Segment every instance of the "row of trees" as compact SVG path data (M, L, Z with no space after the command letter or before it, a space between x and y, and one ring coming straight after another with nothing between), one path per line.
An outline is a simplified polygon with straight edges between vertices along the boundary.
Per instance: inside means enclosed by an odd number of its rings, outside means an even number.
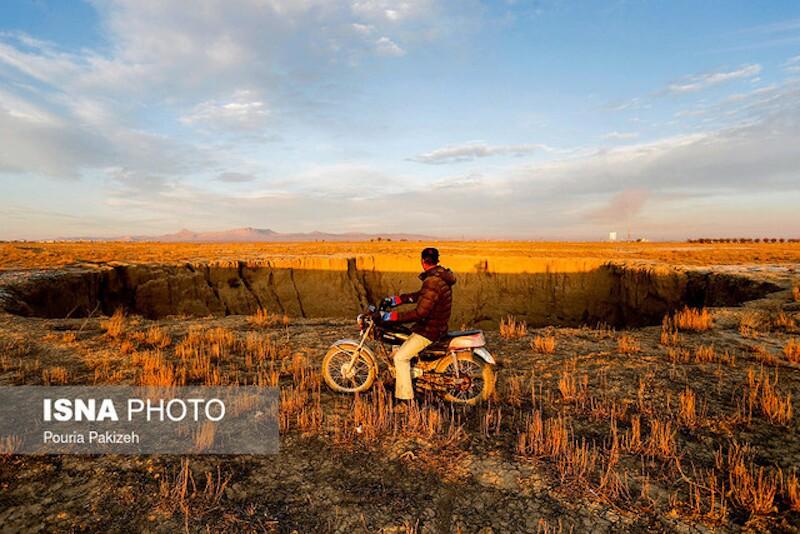
M699 238L687 240L690 243L796 243L800 242L800 238L724 238Z

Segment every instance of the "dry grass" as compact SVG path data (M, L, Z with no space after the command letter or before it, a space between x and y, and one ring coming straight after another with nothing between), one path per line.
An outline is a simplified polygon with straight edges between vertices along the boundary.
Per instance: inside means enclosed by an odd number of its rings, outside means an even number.
M527 324L523 321L519 321L513 316L510 315L500 320L499 329L501 337L505 339L518 339L527 336Z
M707 363L714 362L716 358L716 351L714 345L701 345L696 348L694 355L696 363Z
M790 509L797 512L800 512L800 483L796 471L792 471L788 476L784 484L784 493L789 504Z
M696 397L693 391L687 386L679 395L679 402L680 406L679 419L684 425L691 428L695 427L698 421L696 402Z
M754 356L757 361L763 365L770 366L776 366L779 362L776 356L771 352L763 345L755 345L750 347L750 349Z
M189 459L181 459L181 466L174 475L167 474L160 481L158 494L160 507L169 512L182 512L184 519L184 530L189 530L188 524L190 518L195 519L200 518L216 509L223 498L231 479L231 474L223 475L219 466L215 472L205 471L205 485L201 488L195 481Z
M534 352L542 354L553 354L556 349L556 341L555 336L549 335L542 336L538 335L531 341L531 347Z
M766 471L764 467L756 467L751 464L746 463L745 455L735 449L730 453L728 477L729 494L733 504L739 508L747 511L752 515L764 515L773 512L775 507L775 498L781 477L780 472Z
M739 332L742 337L750 338L757 337L764 328L764 320L761 313L754 311L747 311L741 316L739 324Z
M785 346L783 351L786 358L789 362L794 363L800 363L800 342L796 339L793 338L788 340Z
M62 341L67 344L72 344L76 342L77 340L77 334L74 332L65 332L62 337Z
M229 257L257 261L266 257L276 258L319 255L336 256L346 255L391 256L405 256L416 259L421 248L420 242L384 242L332 243L136 243L108 242L76 243L36 243L35 248L29 243L0 243L0 268L11 269L53 267L84 262L105 263L115 261L130 263L182 263ZM800 245L796 243L716 243L712 245L693 243L612 243L518 242L447 242L448 256L513 257L562 258L573 259L579 257L640 259L687 265L719 265L765 263L800 263Z
M395 439L402 437L421 438L438 447L452 446L465 438L464 429L454 413L441 410L437 406L425 404L421 405L412 404L409 410L402 414L395 413L393 396L379 385L367 396L355 395L350 410L344 418L334 417L329 420L329 431L333 434L334 443L340 446L348 447L376 445L388 437Z
M265 309L259 308L255 313L247 317L247 322L254 326L264 327L274 326L276 325L289 326L290 320L287 314L282 314L272 313Z
M672 323L677 330L700 332L710 330L713 326L713 321L708 311L704 308L700 309L690 308L687 306L673 314L672 319Z
M130 333L127 339L123 340L120 349L123 353L129 353L135 348L137 343L160 349L164 349L169 346L172 342L170 337L162 328L157 325L153 325L144 331L138 331Z
M660 337L660 343L665 346L675 346L680 344L680 340L679 331L671 316L667 315L662 320L662 327Z
M676 454L677 447L676 440L676 432L672 426L672 422L654 418L649 421L650 427L650 435L645 446L645 450L648 455L668 459L673 458Z
M21 437L14 435L9 436L4 436L0 437L0 455L8 456L15 454L22 447L23 442Z
M783 311L781 311L774 317L773 324L776 329L790 332L794 330L797 326L793 318L787 314Z
M44 385L66 385L69 381L69 374L66 368L58 366L60 367L54 367L42 370L42 380Z
M631 335L626 334L619 337L617 345L617 349L620 354L632 354L640 352L641 348L639 342L636 338Z
M674 364L679 363L688 363L691 358L691 352L685 348L681 348L673 347L668 349L667 355L669 360Z
M119 307L112 316L105 320L101 321L100 326L106 331L107 335L113 338L118 338L126 331L126 319L124 311Z
M786 426L790 424L793 416L792 401L792 395L788 393L784 394L777 389L778 374L776 369L772 377L762 368L757 375L754 369L750 368L747 374L747 382L739 408L739 418L749 421L754 413L759 413L775 424Z

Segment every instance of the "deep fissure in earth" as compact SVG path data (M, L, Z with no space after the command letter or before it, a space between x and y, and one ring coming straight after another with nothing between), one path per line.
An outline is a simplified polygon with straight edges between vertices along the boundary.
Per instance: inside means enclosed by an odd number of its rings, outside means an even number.
M417 289L420 283L413 267L357 258L340 258L328 260L190 263L178 265L96 265L20 273L5 273L0 279L0 307L14 314L52 318L77 317L100 313L110 315L118 308L153 319L176 315L200 316L254 313L258 308L295 317L352 317L383 296ZM606 323L615 327L659 324L665 313L684 306L734 306L763 296L778 287L742 275L663 266L584 261L530 261L527 269L506 269L487 260L465 260L453 267L459 280L454 289L453 329L461 325L490 326L510 314L535 327Z

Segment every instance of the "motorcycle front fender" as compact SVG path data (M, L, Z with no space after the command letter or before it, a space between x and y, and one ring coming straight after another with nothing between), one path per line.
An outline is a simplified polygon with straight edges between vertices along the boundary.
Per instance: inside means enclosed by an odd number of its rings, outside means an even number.
M330 347L352 346L354 350L357 347L361 341L359 339L346 338L335 341ZM361 346L361 351L369 356L373 362L377 364L377 360L374 353L366 343Z

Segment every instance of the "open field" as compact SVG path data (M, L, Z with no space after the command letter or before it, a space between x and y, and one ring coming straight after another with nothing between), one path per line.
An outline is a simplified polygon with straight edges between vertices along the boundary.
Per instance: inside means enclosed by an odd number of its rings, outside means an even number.
M233 259L246 261L264 258L303 256L347 256L392 255L417 257L422 243L381 241L365 243L301 243L197 244L135 243L113 242L75 243L0 243L0 269L50 268L83 262L165 263L192 262ZM446 242L436 244L442 251L442 259L445 263L451 256L546 258L587 258L605 260L645 260L686 265L737 265L759 263L800 263L800 243L699 244L695 243L608 243L512 242Z
M111 531L121 522L134 531L419 532L494 532L797 531L800 524L800 309L797 268L800 261L800 245L441 243L443 263L453 265L460 279L454 298L471 304L455 311L459 318L451 327L479 325L487 328L488 348L500 362L498 392L490 404L470 409L453 408L430 398L411 414L395 414L383 386L357 399L329 393L320 379L319 362L332 341L357 334L353 315L361 305L399 287L415 289L414 262L420 244L400 243L238 245L70 244L2 243L6 313L0 312L0 385L43 384L255 384L281 387L281 453L276 457L0 456L0 525L9 530ZM163 266L133 269L130 264L175 264L194 263L190 271ZM20 269L44 269L52 274L34 276ZM104 270L110 261L126 269ZM486 269L474 258L488 258Z

